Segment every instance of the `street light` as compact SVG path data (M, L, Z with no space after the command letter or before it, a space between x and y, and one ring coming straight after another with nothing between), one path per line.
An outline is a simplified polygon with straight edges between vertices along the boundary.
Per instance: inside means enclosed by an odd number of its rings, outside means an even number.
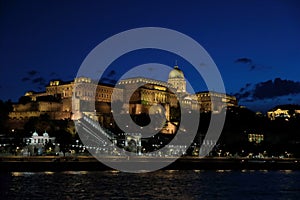
M220 158L222 151L223 150L219 150L218 154Z

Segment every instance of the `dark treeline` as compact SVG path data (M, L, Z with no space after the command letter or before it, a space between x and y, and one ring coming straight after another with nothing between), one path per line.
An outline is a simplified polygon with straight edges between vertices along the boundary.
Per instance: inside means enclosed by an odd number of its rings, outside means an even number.
M13 108L12 109L12 104L11 100L5 101L0 100L0 132L1 130L0 134L6 133L8 130L8 126L6 125L7 121L9 119L8 115L10 111L11 112Z
M276 118L275 120L271 120L262 114L258 114L246 108L232 108L227 110L225 124L220 138L218 142L223 151L234 152L240 152L247 156L250 152L254 154L263 153L263 152L269 156L280 156L287 152L291 153L298 157L300 156L300 136L299 132L300 128L300 117L296 116L289 118ZM249 134L263 135L263 140L258 143L254 141L250 142L249 139Z

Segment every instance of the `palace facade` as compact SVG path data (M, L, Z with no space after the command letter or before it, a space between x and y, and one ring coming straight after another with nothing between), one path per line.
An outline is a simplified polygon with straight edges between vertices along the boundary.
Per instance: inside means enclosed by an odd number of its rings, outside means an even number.
M189 94L186 89L186 83L184 73L176 65L173 70L170 71L167 82L141 77L130 78L121 80L115 85L99 84L86 77L79 77L72 81L66 82L58 80L51 81L44 92L27 92L23 98L26 100L13 105L13 112L9 113L10 120L17 121L25 121L32 117L38 117L43 114L47 114L53 120L71 119L75 112L85 112L85 114L92 114L98 117L100 124L106 127L114 126L112 116L111 101L120 103L120 114L129 114L133 115L148 114L153 114L150 108L154 105L160 105L164 108L155 112L163 112L168 122L172 122L172 110L179 109L179 105L185 110L189 111L194 110L199 110L202 112L208 112L219 113L227 106L237 106L237 101L235 97L215 92L201 92L194 94ZM174 132L172 123L165 125L170 128L170 133Z

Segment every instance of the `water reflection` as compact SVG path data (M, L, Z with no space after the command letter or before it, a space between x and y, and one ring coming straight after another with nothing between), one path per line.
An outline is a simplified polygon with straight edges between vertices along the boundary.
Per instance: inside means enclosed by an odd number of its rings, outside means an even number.
M33 172L11 172L11 175L16 177L25 176L30 176L36 174Z
M5 187L1 187L1 199L87 199L242 199L300 199L300 181L300 172L288 170L280 171L259 171L249 170L237 171L223 170L213 171L193 170L189 171L173 170L169 170L146 173L130 174L114 170L110 171L99 172L83 171L49 172L38 172L34 173L22 172L13 172L10 174L1 174L1 183L6 183Z

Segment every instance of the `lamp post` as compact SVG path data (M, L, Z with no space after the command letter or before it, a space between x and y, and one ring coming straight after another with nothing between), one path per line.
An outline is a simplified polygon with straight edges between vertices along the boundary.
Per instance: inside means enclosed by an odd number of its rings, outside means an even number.
M79 144L78 146L79 140L76 140L76 143L77 153L79 153Z
M221 156L221 154L222 150L218 150L220 151L217 153L220 158Z

